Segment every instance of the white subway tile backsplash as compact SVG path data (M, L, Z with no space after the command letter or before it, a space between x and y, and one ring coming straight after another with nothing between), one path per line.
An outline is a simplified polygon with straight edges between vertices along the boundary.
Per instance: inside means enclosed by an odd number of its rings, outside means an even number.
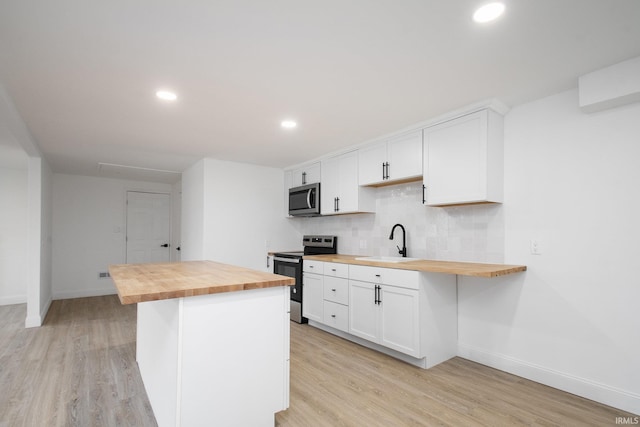
M422 205L422 183L418 182L385 187L376 188L376 214L343 215L311 218L298 218L294 219L303 234L323 234L339 236L338 243L338 253L357 255L392 256L398 255L396 245L402 245L402 233L397 229L393 243L388 238L394 224L401 223L407 231L407 242L408 256L428 259L499 263L504 262L504 218L502 205L493 204L449 207L427 207Z

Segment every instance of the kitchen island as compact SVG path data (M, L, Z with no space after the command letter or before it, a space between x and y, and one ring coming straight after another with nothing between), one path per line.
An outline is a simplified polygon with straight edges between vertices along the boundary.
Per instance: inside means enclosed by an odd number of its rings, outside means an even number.
M108 268L123 304L137 304L137 336L136 359L158 426L190 426L235 425L274 426L274 413L287 409L289 402L289 286L295 284L292 278L209 261L191 261L174 263L112 265Z

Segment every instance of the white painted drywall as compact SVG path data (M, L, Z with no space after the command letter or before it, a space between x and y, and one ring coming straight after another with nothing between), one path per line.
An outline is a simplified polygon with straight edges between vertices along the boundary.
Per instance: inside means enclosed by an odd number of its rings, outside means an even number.
M125 234L126 228L126 191L144 191L172 193L172 186L167 184L62 174L56 173L53 177L53 299L60 299L110 294L117 292L110 278L102 279L98 277L99 272L107 272L109 264L124 263L126 254Z
M302 236L293 223L285 218L282 211L284 200L284 172L279 169L213 159L203 159L183 173L183 205L182 218L183 260L206 259L262 270L271 270L271 266L267 267L267 251L272 250L282 250L302 249Z
M22 167L0 167L0 305L27 303L27 270L28 266L27 251L27 193L28 189L27 182L27 168ZM0 157L4 148L0 146ZM23 153L25 165L27 160Z
M25 327L37 327L42 325L52 300L52 224L51 220L52 204L52 173L45 159L41 157L29 157L27 173L27 198L28 202L27 209L27 257L28 261L27 274L27 316L25 320Z
M203 247L204 219L204 199L205 195L204 182L204 159L202 159L182 173L182 194L181 217L181 259L185 261L202 260L204 256Z
M579 110L577 89L516 107L505 117L505 263L528 265L527 273L492 279L459 278L459 352L463 356L579 395L640 414L640 320L638 313L640 284L634 268L640 255L640 200L637 196L640 183L640 103L585 115ZM530 254L531 238L538 239L542 255Z

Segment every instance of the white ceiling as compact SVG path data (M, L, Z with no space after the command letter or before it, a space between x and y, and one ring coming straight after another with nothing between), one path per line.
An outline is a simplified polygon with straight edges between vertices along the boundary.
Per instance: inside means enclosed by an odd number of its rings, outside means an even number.
M487 98L497 98L511 106L577 86L577 76L640 55L640 0L506 0L507 11L499 21L483 26L471 21L473 9L484 2L467 0L322 1L288 0L187 0L179 2L154 0L58 1L0 0L0 80L55 172L97 175L99 162L165 170L181 171L203 157L285 167L353 145ZM171 105L158 101L153 95L160 86L178 91L179 100ZM300 127L287 133L278 124L284 118L296 118Z

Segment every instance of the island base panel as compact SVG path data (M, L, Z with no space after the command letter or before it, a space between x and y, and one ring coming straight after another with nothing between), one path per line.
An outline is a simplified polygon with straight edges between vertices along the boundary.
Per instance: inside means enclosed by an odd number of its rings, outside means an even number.
M277 287L256 290L142 303L138 305L138 362L144 383L159 426L191 426L232 425L274 426L274 413L287 409L289 401L289 287Z

